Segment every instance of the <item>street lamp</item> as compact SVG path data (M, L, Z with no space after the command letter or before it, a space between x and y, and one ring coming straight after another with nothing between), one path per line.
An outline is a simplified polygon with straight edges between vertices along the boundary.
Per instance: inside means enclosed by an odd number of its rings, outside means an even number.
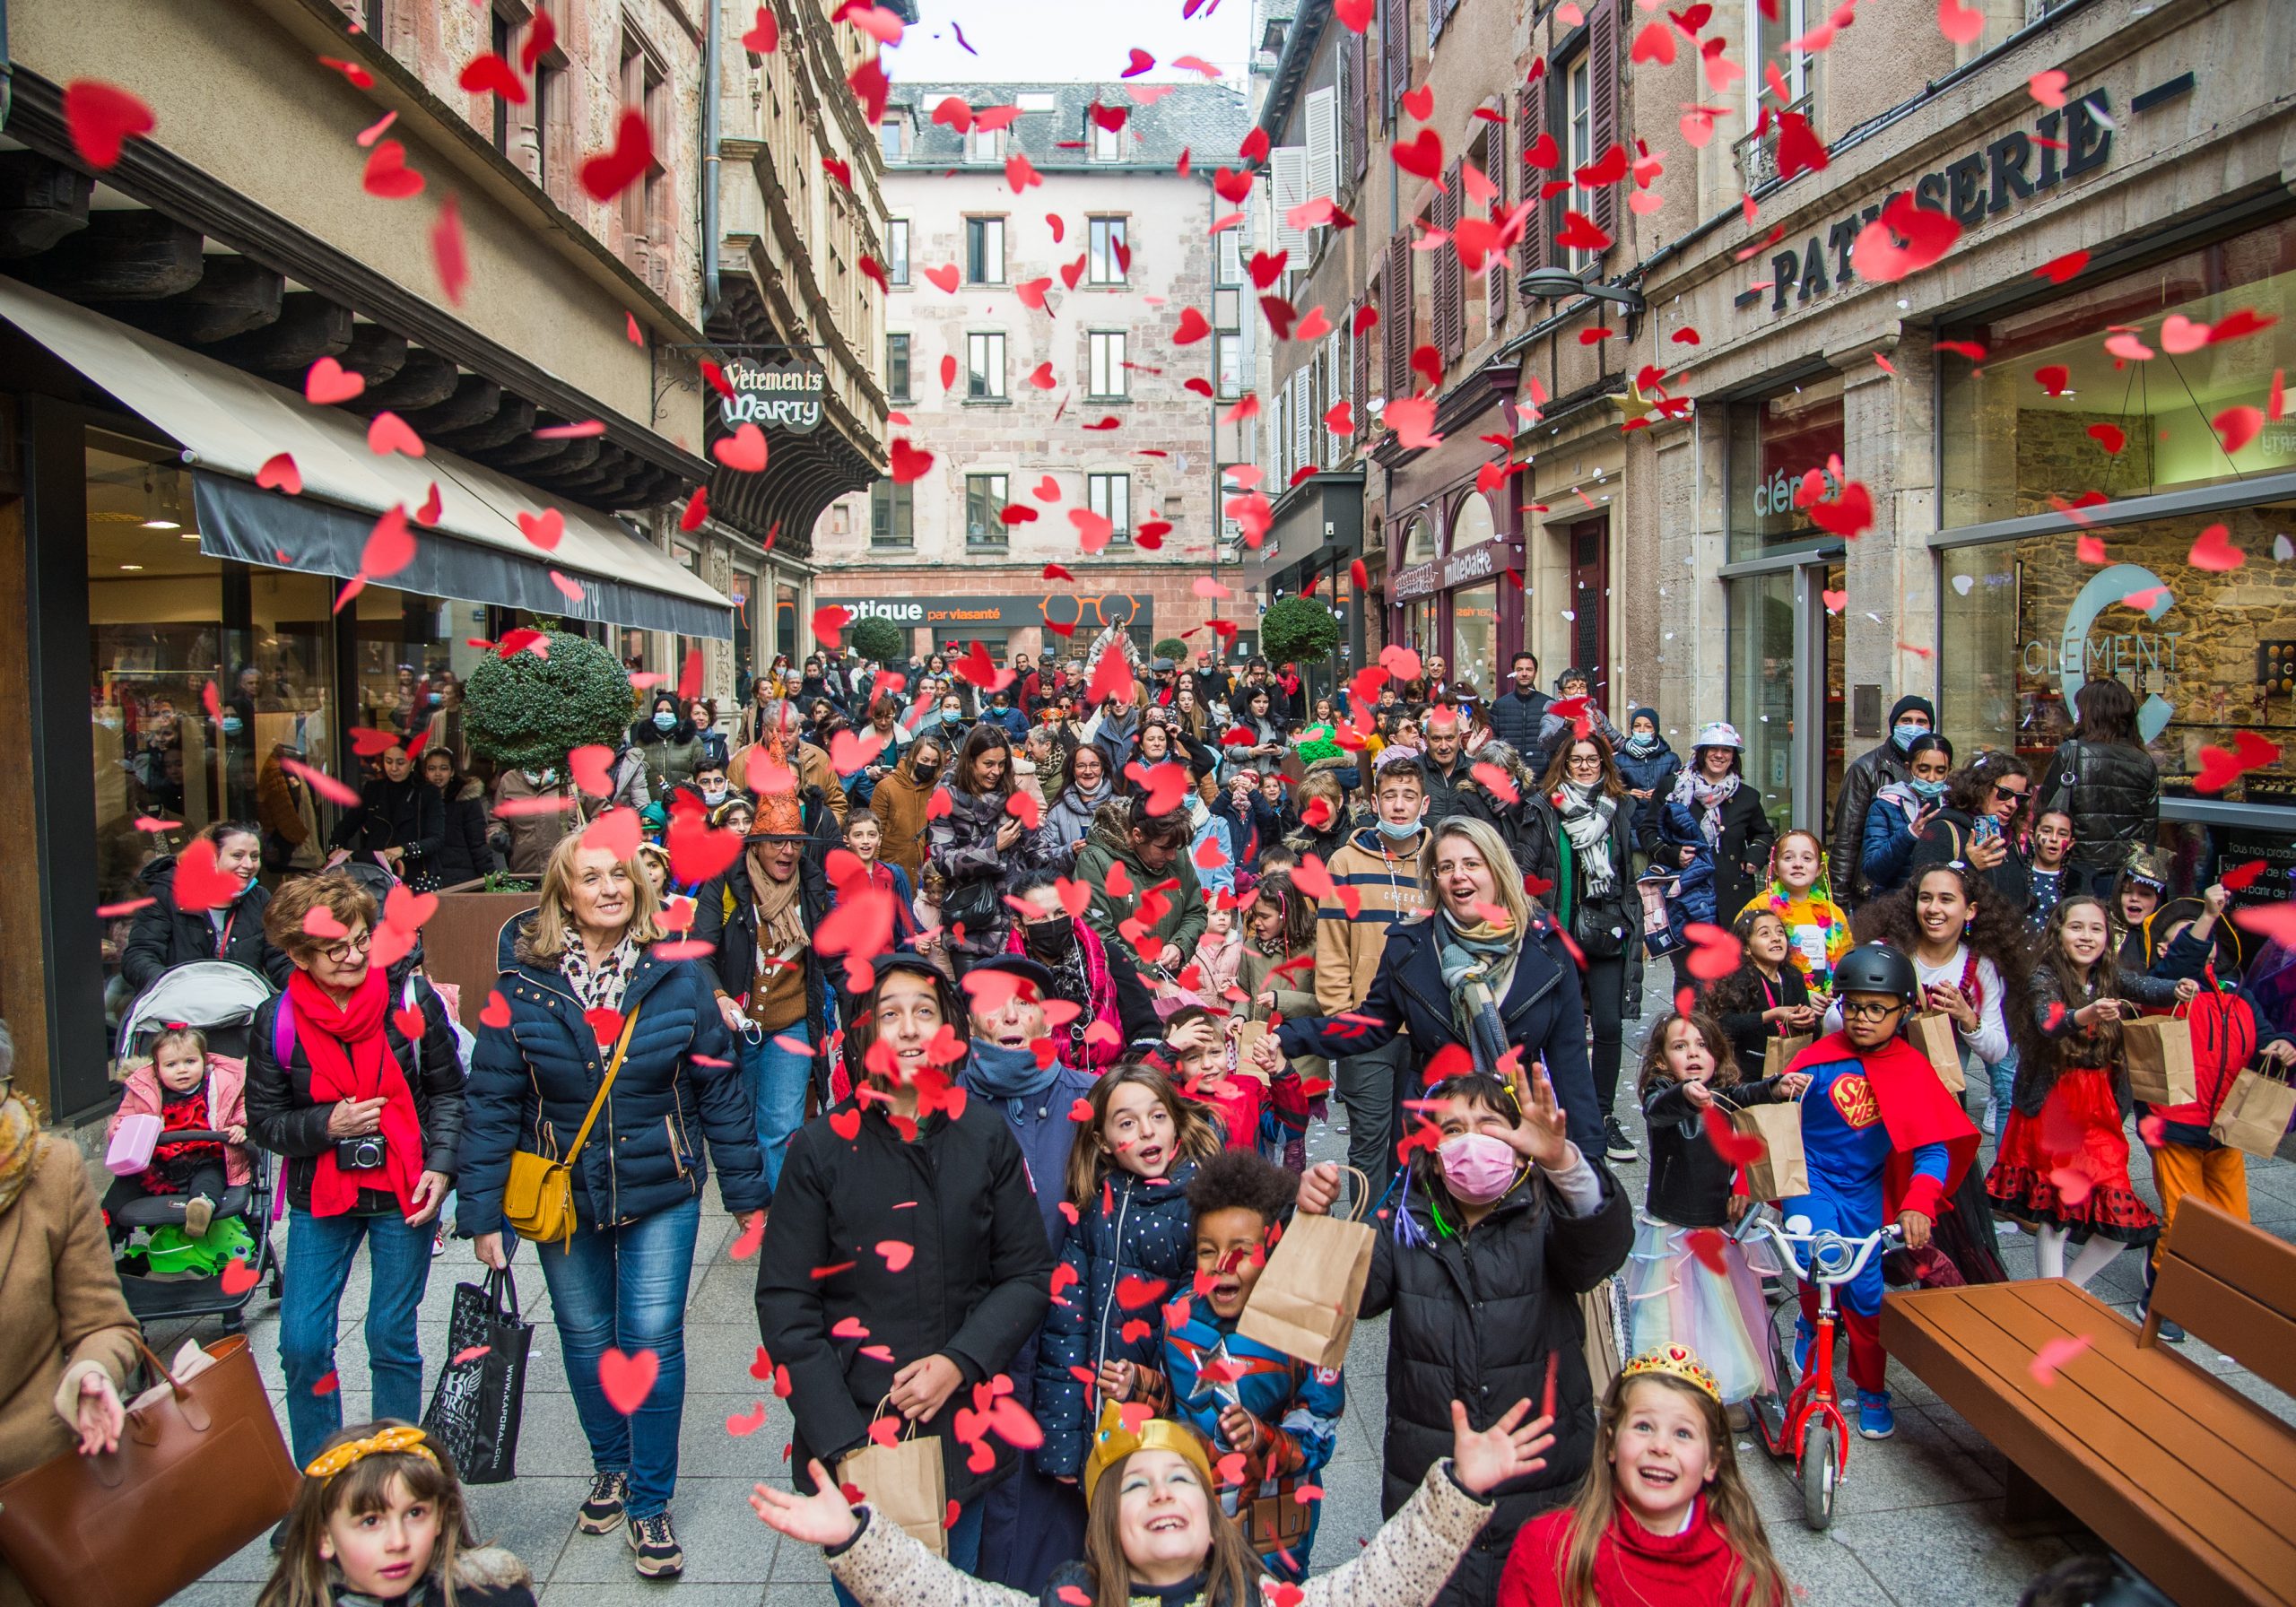
M1639 314L1646 309L1645 299L1637 291L1624 287L1606 284L1561 268L1535 268L1521 275L1518 286L1523 293L1554 302L1579 295L1618 304L1631 313Z

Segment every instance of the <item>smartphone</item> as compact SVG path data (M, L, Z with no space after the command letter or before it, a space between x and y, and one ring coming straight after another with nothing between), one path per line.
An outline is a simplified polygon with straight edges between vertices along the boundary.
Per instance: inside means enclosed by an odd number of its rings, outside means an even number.
M1988 812L1978 815L1974 823L1974 835L1980 839L1987 839L2000 836L2000 823L1998 818Z

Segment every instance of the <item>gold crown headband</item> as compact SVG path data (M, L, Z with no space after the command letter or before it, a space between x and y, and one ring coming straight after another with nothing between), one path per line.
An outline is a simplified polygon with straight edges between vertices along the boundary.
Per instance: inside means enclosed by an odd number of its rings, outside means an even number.
M338 1474L370 1455L385 1453L411 1454L421 1456L435 1467L439 1465L436 1453L427 1445L425 1432L420 1428L401 1425L385 1428L370 1436L341 1444L323 1453L303 1470L308 1477L327 1479Z
M1188 1427L1167 1419L1150 1418L1135 1431L1126 1428L1123 1408L1114 1401L1104 1403L1083 1473L1083 1484L1088 1507L1102 1474L1118 1461L1135 1452L1144 1450L1163 1450L1181 1455L1197 1472L1207 1492L1216 1496L1219 1488L1202 1439Z
M1626 1381L1639 1376L1662 1375L1683 1380L1720 1403L1718 1385L1712 1372L1700 1362L1692 1350L1679 1344L1671 1344L1639 1354L1626 1364L1620 1377Z

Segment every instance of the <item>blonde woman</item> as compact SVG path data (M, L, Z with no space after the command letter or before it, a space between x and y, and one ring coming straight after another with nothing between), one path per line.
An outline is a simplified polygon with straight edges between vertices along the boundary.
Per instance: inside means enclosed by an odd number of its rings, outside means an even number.
M684 1564L670 1520L685 1381L683 1324L707 1176L703 1138L728 1212L747 1218L762 1210L767 1189L753 1119L708 972L695 960L665 960L646 947L662 937L653 885L611 838L614 816L561 842L544 870L539 904L507 943L500 989L509 1019L483 1029L467 1090L457 1223L489 1267L506 1266L501 1194L514 1150L568 1155L617 1048L627 1041L612 1090L573 1165L575 1229L570 1243L538 1246L577 1411L590 1446L596 1476L577 1523L586 1533L625 1532L642 1577L674 1577ZM632 1412L620 1411L601 1377L607 1351L657 1358L657 1374Z

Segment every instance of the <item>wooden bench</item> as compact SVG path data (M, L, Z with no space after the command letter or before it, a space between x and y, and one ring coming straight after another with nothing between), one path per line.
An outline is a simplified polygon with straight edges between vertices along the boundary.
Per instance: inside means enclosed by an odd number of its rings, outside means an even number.
M2059 1503L2183 1607L2250 1607L2296 1603L2296 1429L2157 1341L2157 1322L2169 1317L2282 1390L2296 1394L2296 1247L2188 1196L2167 1240L2147 1325L2141 1331L2095 1297L2059 1279L1889 1294L1881 1325L1887 1350L2007 1457L2010 1516ZM2091 1342L2041 1382L2031 1363L2049 1341L2084 1336Z

